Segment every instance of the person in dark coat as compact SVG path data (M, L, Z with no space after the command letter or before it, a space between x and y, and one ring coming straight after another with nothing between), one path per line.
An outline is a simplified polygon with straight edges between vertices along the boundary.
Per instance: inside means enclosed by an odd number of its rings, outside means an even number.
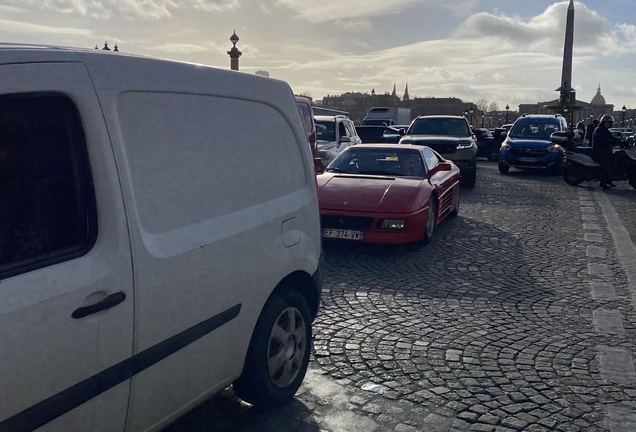
M592 158L597 162L602 165L604 172L604 176L599 185L604 189L617 186L611 180L613 160L613 146L622 144L620 139L613 137L609 129L613 126L614 118L610 115L603 115L600 123L594 132L592 142Z
M599 124L599 122L597 119L593 119L595 120L587 126L585 136L583 141L587 141L589 147L590 146L592 145L592 140L593 134L596 128Z

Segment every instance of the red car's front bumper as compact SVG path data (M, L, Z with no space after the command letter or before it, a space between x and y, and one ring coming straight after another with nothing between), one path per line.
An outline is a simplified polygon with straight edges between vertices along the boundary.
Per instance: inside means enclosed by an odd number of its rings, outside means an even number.
M363 240L354 240L323 238L326 240L343 240L355 242L395 244L400 244L412 242L420 240L424 238L426 224L428 216L428 204L425 207L413 213L405 214L395 214L344 212L335 210L321 209L321 217L323 233L325 228L352 230L353 231L362 231L363 235ZM404 228L400 230L379 228L383 220L406 220ZM359 223L362 220L366 220L364 224Z

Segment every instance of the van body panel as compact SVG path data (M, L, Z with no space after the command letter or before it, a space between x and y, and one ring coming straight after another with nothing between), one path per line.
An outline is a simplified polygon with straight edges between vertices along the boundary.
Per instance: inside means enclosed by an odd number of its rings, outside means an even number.
M41 426L40 431L122 431L125 421L130 381L126 380L76 408L68 401L78 393L62 393L78 383L90 379L100 372L130 357L133 338L133 292L130 250L122 199L112 152L100 108L88 73L84 65L77 63L26 63L0 65L0 95L29 96L52 93L69 97L75 105L81 118L87 144L98 215L98 232L96 241L91 250L83 256L3 279L0 288L0 430L9 418L20 419L21 414L36 422L43 412L64 412L51 408L55 404L69 408L68 412ZM115 292L124 292L128 299L117 306L82 319L74 319L70 316L77 308L88 305ZM27 411L42 402L41 410ZM0 64L7 60L2 50Z
M88 50L0 45L1 92L61 91L77 105L85 132L96 197L99 232L93 248L84 256L2 280L0 291L0 348L0 363L5 369L0 375L0 423L48 397L61 395L74 385L103 384L99 374L118 374L112 386L42 427L42 431L156 431L240 376L257 318L274 289L291 274L304 273L310 287L290 287L299 290L313 289L319 299L319 264L321 252L319 214L312 156L293 92L283 81L191 64ZM72 311L120 291L127 299L117 306L77 321L71 318Z
M139 59L125 62L119 58L102 63L102 57L85 56L96 83L119 164L132 240L136 292L135 354L175 337L205 321L240 305L239 315L134 377L133 381L128 431L151 430L172 420L173 413L194 404L217 387L240 377L251 334L262 309L275 287L288 275L299 270L310 276L317 271L320 257L319 219L312 157L293 93L285 82L195 65ZM283 223L293 218L299 220L293 230L299 242L285 247Z

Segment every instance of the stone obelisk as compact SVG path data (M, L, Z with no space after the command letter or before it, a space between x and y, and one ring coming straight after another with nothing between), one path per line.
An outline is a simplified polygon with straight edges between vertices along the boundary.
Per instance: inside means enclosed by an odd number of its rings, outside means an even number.
M560 88L556 90L567 92L572 91L572 65L573 53L574 31L574 16L575 12L573 0L570 0L570 3L567 12L566 30L565 39L563 60L561 84Z

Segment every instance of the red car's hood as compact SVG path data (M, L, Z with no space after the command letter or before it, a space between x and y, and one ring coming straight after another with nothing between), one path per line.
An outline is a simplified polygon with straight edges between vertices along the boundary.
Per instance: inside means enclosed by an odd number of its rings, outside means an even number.
M318 175L319 193L319 201L321 209L328 210L363 212L406 213L412 198L424 180L422 179L393 177L334 174L327 174Z

